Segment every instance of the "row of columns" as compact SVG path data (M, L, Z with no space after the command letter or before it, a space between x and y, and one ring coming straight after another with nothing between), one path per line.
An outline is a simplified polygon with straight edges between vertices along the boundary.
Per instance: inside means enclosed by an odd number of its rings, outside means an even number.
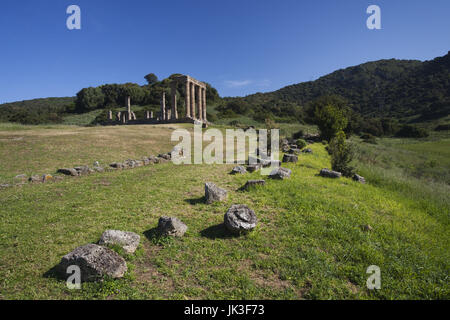
M201 86L194 83L188 80L185 82L185 86L186 95L185 99L186 107L186 117L189 118L204 121L206 121L206 87Z

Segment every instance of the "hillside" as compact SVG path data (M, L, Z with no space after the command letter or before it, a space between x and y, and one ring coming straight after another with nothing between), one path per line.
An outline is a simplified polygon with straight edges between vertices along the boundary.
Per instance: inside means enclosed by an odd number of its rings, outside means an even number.
M413 118L419 121L438 119L450 114L450 51L448 54L430 61L423 62L414 60L381 60L367 63L339 70L313 81L291 85L270 93L259 93L240 98L226 98L228 105L222 106L222 110L231 109L237 114L241 113L238 106L248 105L253 110L244 110L256 115L261 114L272 115L276 117L287 117L292 116L313 100L324 95L339 95L347 99L353 110L367 117L393 117L398 119ZM298 117L302 117L301 112Z

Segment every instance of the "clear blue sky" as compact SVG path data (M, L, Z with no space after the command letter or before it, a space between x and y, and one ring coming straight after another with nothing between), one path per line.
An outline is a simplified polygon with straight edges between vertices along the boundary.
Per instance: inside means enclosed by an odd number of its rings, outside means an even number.
M336 0L182 0L159 1L147 0L110 1L102 0L1 0L0 8L0 103L41 97L74 96L81 88L109 83L135 82L145 84L144 75L153 71L161 80L173 73L182 73L210 83L219 90L220 96L240 96L258 92L272 91L287 85L315 79L338 69L368 61L390 58L429 60L446 54L450 49L450 0L431 0L427 1L399 0L394 1ZM66 25L66 9L71 3L81 7L81 30L67 30ZM371 3L381 7L382 30L368 30L366 9Z

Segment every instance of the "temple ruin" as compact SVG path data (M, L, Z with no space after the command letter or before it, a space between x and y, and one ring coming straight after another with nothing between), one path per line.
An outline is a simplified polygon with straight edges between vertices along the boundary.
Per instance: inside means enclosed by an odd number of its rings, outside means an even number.
M207 124L206 107L206 84L187 75L183 75L172 79L171 88L170 107L166 102L166 93L163 92L160 103L160 109L155 118L152 111L146 111L144 119L137 119L135 114L131 109L131 103L129 95L126 99L126 103L127 111L117 113L114 120L112 110L109 111L108 118L110 124L147 124L170 123L181 123L185 122L190 123ZM184 86L185 92L185 114L180 116L177 107L177 87L180 83Z

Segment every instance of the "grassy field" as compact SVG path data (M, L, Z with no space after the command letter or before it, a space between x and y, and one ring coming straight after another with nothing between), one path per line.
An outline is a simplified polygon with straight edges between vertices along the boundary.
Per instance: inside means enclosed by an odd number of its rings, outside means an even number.
M443 169L448 170L448 157L442 153L449 140L421 141L422 145L406 144L400 149L400 141L385 139L377 145L368 145L360 143L358 169L368 180L365 186L346 178L331 180L317 176L319 169L330 166L330 160L323 144L311 144L312 154L302 154L297 164L285 165L293 170L292 178L283 181L267 180L266 186L246 192L237 191L247 180L264 178L258 173L234 176L229 174L232 165L176 165L169 163L142 167L130 170L100 173L43 184L29 184L0 190L0 299L317 299L450 299L450 288L448 278L450 269L449 194L442 191L437 197L431 190L437 186L446 186L445 181L416 176L399 165L409 159L393 157L390 167L380 159L393 150L405 150L410 156L425 150ZM2 125L0 129L0 182L22 173L53 173L58 167L92 163L97 160L104 164L170 151L173 144L169 140L173 126L132 126L83 128L74 126L38 127ZM141 236L141 244L135 256L127 256L129 271L124 279L83 284L82 290L69 290L53 271L63 255L84 244L96 242L106 228L138 232ZM230 236L222 225L224 212L234 203L245 203L255 210L260 223L252 233L239 237ZM179 239L161 239L154 236L154 229L161 215L176 216L187 224L189 229L184 237ZM227 202L208 205L203 202L205 181L214 182L230 192ZM375 264L381 268L382 289L373 291L366 288L366 268ZM366 233L361 226L368 224L374 228Z

